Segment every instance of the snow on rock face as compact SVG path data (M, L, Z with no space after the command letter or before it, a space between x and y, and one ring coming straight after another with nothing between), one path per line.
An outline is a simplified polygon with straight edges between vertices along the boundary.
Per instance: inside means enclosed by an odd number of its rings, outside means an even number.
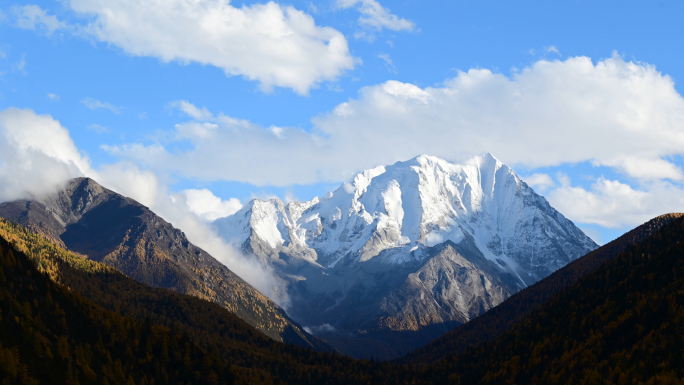
M350 183L344 183L334 192L307 202L293 202L285 206L280 200L260 201L255 199L234 215L215 221L221 235L274 265L285 281L296 274L298 284L291 294L294 312L302 308L293 317L304 324L329 323L354 331L358 325L340 325L341 319L326 319L324 314L332 314L360 292L367 292L378 285L375 273L390 274L405 288L376 293L378 309L385 309L383 314L376 314L379 325L409 325L423 325L432 322L465 321L499 303L518 290L543 278L564 265L596 248L596 244L531 189L508 167L488 153L461 164L452 164L440 158L424 155L389 166L382 166L359 173ZM435 251L447 244L468 248L448 258L435 259ZM436 317L429 313L434 301L453 310ZM419 283L418 277L429 276L449 280L436 284ZM405 309L414 309L415 314L406 314ZM398 296L409 302L397 303Z

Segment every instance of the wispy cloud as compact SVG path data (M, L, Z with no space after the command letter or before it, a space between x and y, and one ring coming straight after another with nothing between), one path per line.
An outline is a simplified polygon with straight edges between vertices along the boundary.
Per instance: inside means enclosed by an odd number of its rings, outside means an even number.
M90 97L89 97L82 100L81 103L83 104L88 108L93 110L98 109L108 109L116 114L120 114L119 108L112 104L108 102L103 102Z
M102 126L98 124L93 124L89 126L86 128L97 133L105 133L110 132L109 128Z
M28 74L25 68L27 63L24 55L21 59L16 65L15 68L24 75L28 75Z
M61 99L60 95L59 95L52 93L47 93L47 98L52 101L59 101Z
M213 114L205 107L201 108L201 109L192 104L187 101L183 100L177 100L179 101L174 101L168 104L166 108L169 109L177 109L183 112L187 115L197 120L208 120L213 118Z
M544 50L548 53L554 53L560 56L561 54L560 52L555 45L551 45L551 46L544 47Z
M389 9L384 7L377 0L337 0L336 4L339 9L346 9L356 7L361 14L358 21L361 26L377 30L387 29L395 31L406 31L410 32L415 30L415 23L411 21L393 14ZM357 34L357 37L363 35Z
M15 17L15 25L20 28L42 31L49 36L56 30L68 28L68 25L64 22L58 20L56 16L50 15L46 11L35 5L27 5L22 7L16 6L12 8L12 12Z
M393 63L391 58L389 54L384 53L380 53L379 55L378 53L378 57L384 61L389 72L396 74L398 73L398 69L397 68Z

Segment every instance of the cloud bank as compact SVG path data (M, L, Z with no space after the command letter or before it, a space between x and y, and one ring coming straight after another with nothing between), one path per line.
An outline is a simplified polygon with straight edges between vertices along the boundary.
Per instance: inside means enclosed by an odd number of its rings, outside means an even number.
M155 167L206 180L233 180L255 184L283 186L345 180L359 170L410 158L425 153L457 161L485 152L491 152L508 164L533 168L588 161L617 169L630 177L645 180L668 179L678 181L684 178L682 170L667 158L684 152L684 100L676 91L672 79L646 64L623 61L620 57L613 57L594 64L586 56L560 61L540 61L510 78L487 70L476 69L461 73L438 87L420 88L412 84L393 81L362 88L359 97L338 105L331 112L313 118L314 130L309 132L294 128L278 128L278 132L249 122L195 107L184 107L194 119L176 125L173 132L177 140L188 140L194 145L190 150L170 153L159 143L147 144L137 143L107 149L113 154Z
M115 0L70 0L70 6L74 11L90 17L91 21L81 28L82 32L101 41L118 47L131 55L156 57L165 62L198 63L220 67L229 76L237 75L260 82L262 89L267 91L274 87L290 88L302 95L307 94L311 88L324 81L334 81L346 71L353 69L359 61L350 54L347 41L341 33L333 28L317 26L311 16L291 6L283 6L273 2L233 7L228 0L147 0L136 1Z
M550 191L547 198L552 205L565 215L577 222L597 224L604 227L617 228L624 226L633 226L643 223L656 216L676 211L684 213L684 189L681 185L677 185L666 181L656 181L642 185L640 189L635 189L629 185L616 180L608 180L604 178L598 178L588 190L583 188L566 185Z
M684 153L684 99L675 91L673 80L648 64L624 61L619 55L594 63L587 57L570 58L564 61L539 61L510 77L482 69L461 72L437 87L420 88L412 84L393 81L362 88L358 96L336 106L332 111L313 118L314 129L310 132L295 128L265 128L246 121L192 106L183 107L192 120L175 125L171 137L191 143L190 150L169 152L162 143L131 143L127 145L105 147L111 154L174 175L210 180L229 180L261 185L283 186L347 180L360 170L407 159L426 152L456 162L489 151L509 165L531 169L582 162L611 167L645 189L655 188L655 182L667 183L677 189L684 176L680 167L670 159ZM576 220L599 223L569 207L564 213ZM634 224L635 219L613 215L610 225ZM550 189L549 179L533 181Z

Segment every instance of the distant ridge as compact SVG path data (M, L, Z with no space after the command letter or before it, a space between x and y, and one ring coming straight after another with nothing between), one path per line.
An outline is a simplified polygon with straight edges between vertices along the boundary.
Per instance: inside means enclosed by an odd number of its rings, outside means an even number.
M457 355L475 346L482 344L499 336L519 322L545 302L561 291L597 269L605 262L615 257L627 248L647 239L674 221L684 217L684 213L670 213L655 218L637 227L611 242L574 261L533 285L519 292L495 308L437 339L397 360L401 364L425 364L434 363L448 356Z

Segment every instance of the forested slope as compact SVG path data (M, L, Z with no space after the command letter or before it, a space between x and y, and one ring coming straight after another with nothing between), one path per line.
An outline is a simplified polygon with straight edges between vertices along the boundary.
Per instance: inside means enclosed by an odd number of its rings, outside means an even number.
M416 378L412 371L391 364L352 359L329 353L322 353L272 340L217 304L163 289L150 288L127 277L107 265L82 258L15 224L0 219L0 243L2 291L0 295L0 343L2 347L0 359L0 382L29 384L104 384L210 384L215 383L266 384L377 383L382 384L409 383ZM430 383L428 376L418 382Z
M681 384L684 377L684 229L684 216L671 216L638 234L633 244L554 295L498 337L429 365L402 365L354 359L280 343L269 338L217 304L162 289L151 288L126 277L109 266L80 257L15 224L0 220L0 384L202 384L225 383L252 384L443 384Z
M678 215L640 242L627 247L614 258L560 292L498 338L441 361L434 370L454 382L466 384L563 384L572 383L603 384L679 384L684 382L684 278L684 218Z

